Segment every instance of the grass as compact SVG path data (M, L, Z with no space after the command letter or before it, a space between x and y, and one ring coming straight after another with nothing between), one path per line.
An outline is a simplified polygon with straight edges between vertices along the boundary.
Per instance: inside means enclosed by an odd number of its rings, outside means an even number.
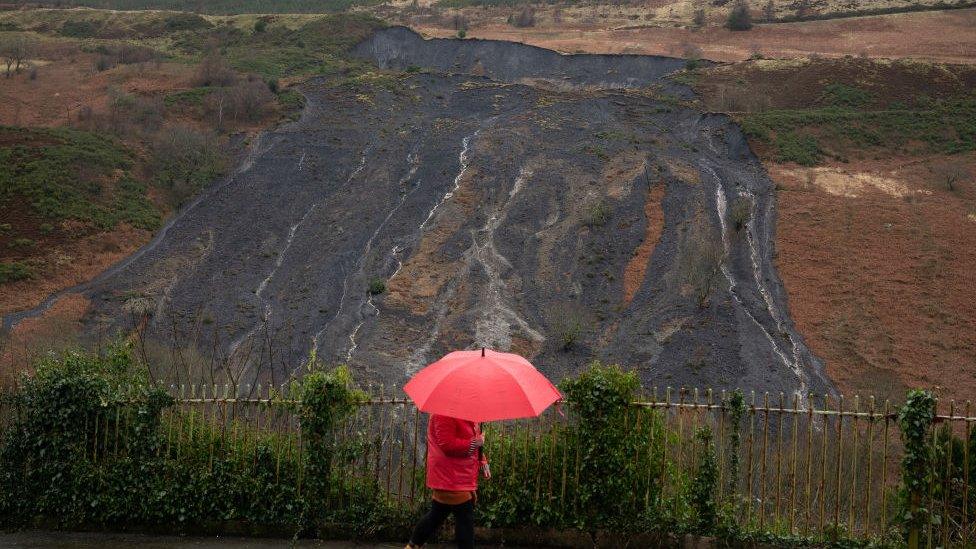
M122 221L143 229L154 229L159 223L159 213L145 195L146 188L132 178L132 155L116 141L102 135L65 128L35 129L0 127L0 140L13 144L0 149L0 207L7 209L14 201L25 200L33 213L50 223L70 219L90 224L101 229L110 229Z
M315 75L350 74L365 66L362 61L350 59L345 52L384 24L380 20L365 14L343 14L308 16L280 16L266 23L262 32L254 32L256 15L204 16L189 13L136 11L129 12L53 9L0 12L0 24L51 37L77 40L90 49L100 44L117 45L120 41L152 48L171 61L197 63L215 46L233 68L244 73L255 73L267 79ZM125 9L147 7L148 2L93 2L78 4ZM173 0L154 3L160 9L178 9L190 3ZM212 9L209 13L229 13L216 6L221 2L206 2L203 6ZM267 3L254 3L256 11L268 11ZM324 3L307 5L320 7L305 12L326 11ZM275 3L275 10L287 8ZM226 4L243 4L247 2L227 2Z
M213 92L213 88L209 86L201 86L201 87L178 91L166 95L164 99L164 103L167 107L180 105L183 106L202 106L204 99Z
M608 223L612 214L612 210L609 204L601 200L601 201L589 207L587 210L583 220L584 225L588 227L602 227Z
M953 154L976 150L976 98L970 97L939 101L921 99L916 107L901 106L879 110L856 109L851 104L863 104L871 99L856 88L837 87L824 94L836 105L807 109L775 110L740 115L740 122L746 135L774 144L780 161L792 161L806 165L817 165L827 151L822 143L830 143L830 151L840 156L846 150L862 150L880 148L905 154Z
M225 24L203 32L183 33L174 37L172 47L176 55L194 60L199 58L215 40L219 42L221 52L229 64L238 71L258 74L267 79L312 75L327 75L351 72L365 65L360 61L351 59L346 55L346 51L381 26L381 22L368 15L326 15L308 20L295 29L283 24L270 23L262 33L250 32L233 25L230 19Z

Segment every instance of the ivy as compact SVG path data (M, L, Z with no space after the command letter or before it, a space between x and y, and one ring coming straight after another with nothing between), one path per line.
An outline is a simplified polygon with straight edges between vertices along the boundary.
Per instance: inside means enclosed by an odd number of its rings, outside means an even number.
M729 431L728 448L729 464L728 484L726 492L731 495L736 493L738 487L740 472L740 454L742 421L746 411L745 397L742 391L737 389L730 396L726 404L730 427Z
M327 370L315 360L301 383L294 386L295 394L281 395L275 406L290 407L300 417L305 452L280 452L289 434L265 432L244 424L214 424L209 412L172 410L173 398L148 383L146 368L132 359L128 345L119 344L100 355L73 353L41 362L32 376L23 377L8 403L16 412L0 444L0 525L29 525L38 517L56 521L60 527L165 527L177 532L198 531L229 523L243 524L260 532L369 537L388 535L409 528L411 509L395 504L375 483L376 474L354 479L340 474L340 465L348 465L365 436L335 437L365 395L354 387L349 371L343 367Z
M578 444L581 457L577 489L582 515L577 517L582 527L591 530L619 525L622 518L628 516L635 473L634 456L638 442L635 432L627 427L628 410L640 384L634 372L625 372L617 365L604 366L596 361L577 378L567 379L562 385L563 392L572 403L577 420L574 442Z
M695 441L702 446L702 453L696 474L692 482L690 491L691 501L697 516L697 529L702 532L710 532L715 528L717 516L715 496L718 474L718 469L712 431L707 427L700 427L695 434Z
M933 423L935 419L936 398L929 392L921 390L912 390L908 393L905 405L899 410L898 419L904 450L902 461L902 495L904 503L900 519L906 532L907 541L910 547L918 547L920 532L928 526L931 520L931 511L921 505L932 479L933 460L932 449L929 443Z

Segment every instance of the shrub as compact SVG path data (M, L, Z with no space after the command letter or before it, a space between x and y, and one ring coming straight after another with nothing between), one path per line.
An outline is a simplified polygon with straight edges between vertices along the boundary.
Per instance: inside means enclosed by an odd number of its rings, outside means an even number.
M579 340L582 332L582 320L577 316L570 316L561 318L557 327L558 337L562 350L567 351L571 350Z
M518 28L523 28L534 27L536 23L535 10L530 6L525 6L515 15L510 18L510 24Z
M24 237L20 237L12 240L8 243L8 248L15 248L24 249L33 248L36 244L34 240Z
M748 198L744 196L738 196L732 203L729 212L729 220L734 230L738 232L745 228L751 219L752 211L752 201Z
M699 8L694 11L692 22L695 27L699 28L704 27L707 21L705 9Z
M368 293L371 295L378 295L383 293L387 290L385 280L379 278L375 278L370 281L368 288Z
M870 103L873 99L872 94L859 88L839 83L833 83L825 86L821 97L821 101L828 105L847 107L862 107Z
M778 134L773 142L777 150L777 160L780 162L793 162L805 166L812 166L816 165L821 161L823 153L816 138L806 134L800 134L793 132Z
M223 172L225 159L214 135L183 126L177 126L160 131L154 142L152 150L152 168L156 182L169 193L174 206L180 206Z
M682 55L686 60L685 68L688 70L694 70L704 65L701 61L703 53L702 49L697 45L689 43L685 43L681 45L682 51Z
M213 25L207 19L199 15L191 13L176 13L168 16L165 20L165 27L170 31L188 31L213 28Z
M103 54L96 58L94 65L95 71L102 72L110 69L115 66L115 61L111 56Z
M694 293L698 306L704 308L707 304L713 287L720 275L724 252L720 243L710 235L708 228L700 222L696 222L681 236L677 275L679 284L687 287Z
M577 487L582 514L578 519L588 529L623 526L624 517L632 516L631 493L634 487L636 470L633 458L638 442L635 430L628 428L626 422L630 405L639 387L639 382L634 372L625 372L618 366L594 362L576 378L565 380L561 385L562 391L572 404L574 413L578 419L574 440L580 447L579 481Z
M340 526L349 537L373 536L381 527L405 529L403 509L385 496L374 481L338 474L337 463L348 464L351 446L362 440L355 435L339 437L335 433L362 398L344 367L326 371L315 359L304 380L272 406L289 407L300 417L305 450L300 455L281 451L288 435L269 433L237 422L213 424L208 414L185 409L163 414L174 402L164 391L149 387L146 368L133 360L128 345L117 344L101 355L73 353L43 361L33 375L23 378L9 402L18 411L0 443L0 514L5 524L22 525L39 518L53 519L63 527L90 525L156 526L179 532L229 522L315 535L323 528Z
M732 8L729 14L726 27L731 30L736 31L746 31L751 29L753 25L751 12L747 3L743 1L738 1Z
M267 29L268 21L264 19L258 19L254 24L254 32L259 33L264 33Z
M62 25L60 32L61 35L74 38L92 38L96 36L98 32L98 28L96 22L85 20L80 20L76 21L65 21Z
M591 206L588 210L587 210L583 220L584 225L588 227L600 227L606 225L610 218L612 213L611 206L602 200Z
M690 499L696 513L697 528L698 532L711 532L716 526L717 513L715 492L717 487L718 471L715 448L711 429L706 426L699 428L695 433L695 442L701 446L701 455L697 471L692 481L690 489Z
M0 263L0 284L5 283L29 279L33 277L33 271L26 263L15 261L4 261Z
M205 56L197 68L194 85L199 87L206 86L213 86L218 87L229 86L235 83L237 79L237 74L227 63L217 50L213 50Z

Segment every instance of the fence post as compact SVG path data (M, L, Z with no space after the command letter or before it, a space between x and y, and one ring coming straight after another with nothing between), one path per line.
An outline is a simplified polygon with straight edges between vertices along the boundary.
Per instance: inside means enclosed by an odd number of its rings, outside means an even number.
M930 392L919 390L913 390L908 393L905 405L899 410L898 419L904 446L904 455L902 461L903 484L908 494L909 510L903 517L908 530L907 545L909 549L919 549L921 536L921 527L928 522L928 513L921 508L922 497L929 487L933 466L929 438L935 419L935 398Z

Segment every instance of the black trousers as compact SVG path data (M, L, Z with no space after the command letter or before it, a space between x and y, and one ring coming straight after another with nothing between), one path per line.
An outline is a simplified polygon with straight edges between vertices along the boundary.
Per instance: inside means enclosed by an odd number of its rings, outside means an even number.
M431 509L420 521L416 526L410 540L411 545L419 546L424 545L434 533L443 523L449 515L453 513L455 520L455 536L458 549L472 549L474 545L474 500L470 500L462 504L456 505L449 505L433 501Z

